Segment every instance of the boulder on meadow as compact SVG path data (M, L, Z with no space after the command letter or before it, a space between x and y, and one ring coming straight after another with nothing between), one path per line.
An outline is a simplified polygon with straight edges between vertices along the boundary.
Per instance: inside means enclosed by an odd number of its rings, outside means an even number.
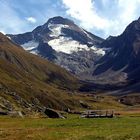
M0 110L0 115L8 115L8 112Z
M55 110L50 108L46 108L44 113L50 118L64 118L62 119L66 118L62 116L59 112Z

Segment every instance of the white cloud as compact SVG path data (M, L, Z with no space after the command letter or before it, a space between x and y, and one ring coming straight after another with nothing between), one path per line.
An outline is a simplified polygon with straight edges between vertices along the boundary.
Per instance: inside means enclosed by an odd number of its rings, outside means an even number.
M30 0L21 1L13 0L0 0L0 11L1 15L0 26L0 30L1 30L6 33L20 33L30 31L36 27L37 26L43 24L47 21L48 18L58 15L64 16L68 18L70 17L74 18L79 21L80 25L81 26L89 31L90 31L102 37L106 37L110 35L117 35L121 33L130 22L136 19L140 16L140 0L59 0L61 1L55 0L57 2L52 2L52 0L42 0L38 1ZM28 14L32 15L32 17L27 17L29 16ZM47 6L48 8L45 7ZM35 20L38 19L40 20Z
M140 10L139 12L140 4L140 0L101 0L100 2L100 6L96 7L98 6L96 4L100 1L94 0L62 0L63 3L66 9L66 14L78 20L83 28L85 28L90 31L98 32L100 35L102 31L102 35L105 37L106 37L110 35L117 35L121 33L130 22L136 19L140 16ZM102 9L101 7L102 4Z
M91 1L93 0L63 0L63 2L65 5L67 9L67 14L77 19L82 23L80 24L88 29L94 28L94 27L98 29L102 29L108 26L108 20L107 20L104 18L99 16L97 12L96 11L94 4L95 3Z
M26 20L31 23L36 23L38 21L33 17L27 17Z

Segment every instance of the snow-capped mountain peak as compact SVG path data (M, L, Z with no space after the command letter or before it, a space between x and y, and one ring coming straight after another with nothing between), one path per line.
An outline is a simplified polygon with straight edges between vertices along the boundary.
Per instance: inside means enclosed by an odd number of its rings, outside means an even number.
M60 35L64 35L62 32L62 28L69 28L69 26L68 25L58 24L53 24L49 23L48 26L49 30L51 31L50 36L51 37L59 37Z
M82 72L87 71L92 67L93 67L95 61L101 57L107 52L104 48L100 48L100 43L102 43L103 39L94 35L93 34L88 32L74 23L74 22L68 19L61 17L56 17L49 19L45 24L36 28L31 32L25 33L26 34L12 35L8 35L14 42L20 45L26 50L32 53L37 54L52 61L61 66L74 73L78 74Z

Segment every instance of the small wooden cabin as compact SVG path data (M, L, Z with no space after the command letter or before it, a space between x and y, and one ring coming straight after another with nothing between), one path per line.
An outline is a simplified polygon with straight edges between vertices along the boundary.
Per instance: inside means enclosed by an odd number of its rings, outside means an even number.
M113 118L114 116L114 110L86 110L88 111L84 111L81 115L82 118Z

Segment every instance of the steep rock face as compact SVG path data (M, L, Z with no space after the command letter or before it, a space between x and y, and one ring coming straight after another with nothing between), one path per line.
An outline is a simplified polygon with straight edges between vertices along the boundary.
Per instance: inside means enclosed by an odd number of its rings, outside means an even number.
M24 34L12 35L8 35L14 42L20 45L26 50L30 52L41 56L42 57L52 61L70 71L75 74L79 75L84 72L89 72L94 66L94 62L95 62L105 54L107 50L104 48L100 48L99 44L100 45L102 42L104 40L94 35L79 27L72 21L68 19L60 17L55 17L50 19L49 18L48 22L43 25L36 28L31 32L26 33Z
M129 87L125 88L131 90L130 86L132 86L132 89L138 91L139 88L138 87L140 80L140 75L139 77L140 69L140 19L137 20L132 22L125 30L120 36L116 37L112 37L101 44L102 47L107 47L112 48L110 52L100 59L96 64L97 68L93 71L93 76L99 83L114 84L122 84L129 85Z

